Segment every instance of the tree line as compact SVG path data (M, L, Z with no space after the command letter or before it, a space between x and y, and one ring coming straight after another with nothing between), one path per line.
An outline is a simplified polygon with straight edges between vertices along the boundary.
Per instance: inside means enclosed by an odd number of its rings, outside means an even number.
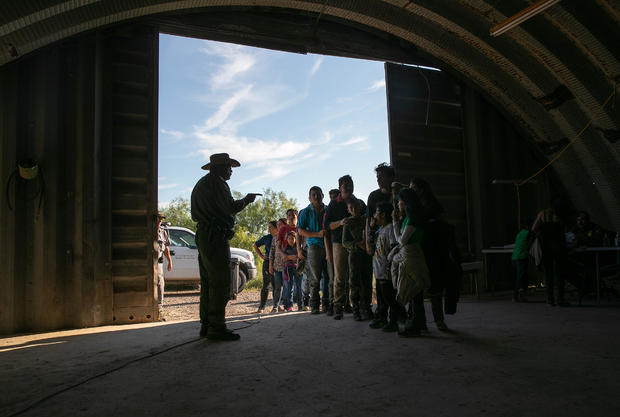
M268 188L263 190L262 196L236 215L235 235L230 242L231 247L236 247L252 251L254 242L267 233L268 222L285 216L286 210L290 208L298 209L296 199L287 197L285 193ZM161 210L166 217L166 221L173 226L184 227L196 231L196 224L191 217L191 200L178 196L171 201L167 208ZM256 264L260 278L262 275L262 259L256 256ZM235 199L241 199L244 195L234 190L232 193Z

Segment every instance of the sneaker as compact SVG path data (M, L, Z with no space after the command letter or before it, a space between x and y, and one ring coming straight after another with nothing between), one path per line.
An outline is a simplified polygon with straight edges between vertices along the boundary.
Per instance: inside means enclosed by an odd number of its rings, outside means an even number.
M306 304L303 308L303 311L310 311L310 307L307 305Z
M262 314L260 313L264 313L265 309L265 308L266 307L262 306L258 308L257 313Z
M281 311L285 311L285 310L284 306L280 305L278 307L278 311L283 312Z
M394 332L398 330L398 327L396 323L394 322L389 322L382 327L382 331L387 332Z
M436 320L436 325L438 329L438 330L443 331L448 331L449 329L448 327L443 320L438 320L437 322Z
M382 320L374 318L369 324L369 327L374 329L378 329L382 328L387 324Z
M271 311L271 313L276 313L278 310L278 308L274 306Z
M288 312L292 312L293 311L293 307L291 306L289 307L288 307L286 311Z
M223 341L235 341L240 339L240 335L235 333L229 329L225 329L217 332L207 332L206 337L208 340Z

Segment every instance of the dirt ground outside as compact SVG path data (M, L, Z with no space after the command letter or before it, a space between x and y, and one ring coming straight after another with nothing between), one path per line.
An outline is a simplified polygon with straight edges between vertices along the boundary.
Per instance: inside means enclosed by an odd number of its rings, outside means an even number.
M191 289L177 289L173 291L166 291L164 298L164 310L163 314L166 321L189 320L199 320L199 311L200 295L199 290ZM252 289L246 289L237 295L237 299L229 302L226 309L226 317L244 315L249 315L257 313L260 300L260 290ZM268 300L268 306L271 299L271 295Z

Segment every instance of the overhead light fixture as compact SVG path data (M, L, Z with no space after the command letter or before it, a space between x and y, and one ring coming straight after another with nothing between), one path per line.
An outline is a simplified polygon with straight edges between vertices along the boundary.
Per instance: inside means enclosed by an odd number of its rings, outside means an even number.
M490 29L490 35L496 37L513 28L532 17L561 1L562 0L540 0Z

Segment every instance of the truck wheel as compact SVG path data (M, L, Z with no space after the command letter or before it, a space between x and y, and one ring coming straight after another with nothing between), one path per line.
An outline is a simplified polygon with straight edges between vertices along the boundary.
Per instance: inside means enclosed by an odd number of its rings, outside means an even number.
M239 272L238 287L238 293L240 293L244 288L247 282L247 277L246 273L242 270L240 268Z

